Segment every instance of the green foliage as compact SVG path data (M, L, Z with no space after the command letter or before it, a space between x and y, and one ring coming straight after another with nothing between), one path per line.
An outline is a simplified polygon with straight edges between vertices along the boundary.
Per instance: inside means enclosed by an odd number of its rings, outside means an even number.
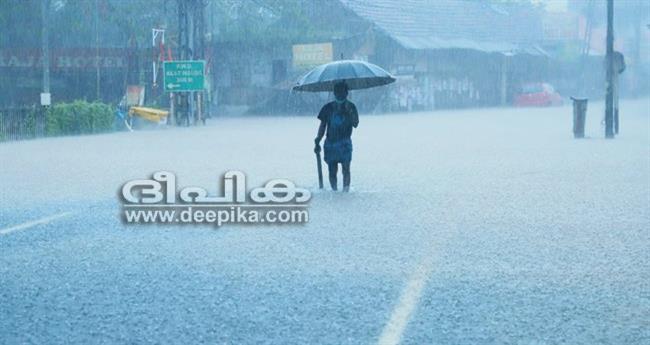
M151 28L166 28L166 40L173 46L178 45L178 0L49 0L46 6L49 19L51 48L94 46L97 32L101 47L149 47L151 43ZM240 41L256 43L271 43L312 42L341 36L344 30L336 26L340 18L330 18L327 9L335 4L328 1L300 0L182 0L187 3L204 4L206 34L214 41ZM41 45L41 32L43 21L41 15L41 0L0 0L0 49L18 46L37 47ZM324 27L313 20L325 17L333 26ZM94 19L97 12L97 23Z
M0 0L0 49L5 49L9 47L22 46L38 46L40 38L41 22L41 2L34 0Z
M70 103L60 103L56 104L49 109L46 119L46 135L51 136L78 134L86 134L106 132L113 129L114 116L112 107L107 104L96 102L91 103L81 100Z
M248 1L228 0L215 0L208 3L206 14L216 20L216 39L220 41L240 41L252 43L270 43L274 44L319 41L341 36L344 30L339 27L333 28L332 26L320 27L313 19L318 18L327 18L330 14L326 10L331 3L306 0L252 0ZM331 22L337 22L341 18L332 18Z

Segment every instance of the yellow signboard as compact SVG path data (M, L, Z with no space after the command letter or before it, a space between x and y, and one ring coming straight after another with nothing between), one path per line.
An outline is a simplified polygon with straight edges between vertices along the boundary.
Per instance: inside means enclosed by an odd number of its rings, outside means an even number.
M320 43L316 44L303 44L293 45L292 49L293 53L293 66L296 68L304 68L311 67L333 61L333 52L332 43Z

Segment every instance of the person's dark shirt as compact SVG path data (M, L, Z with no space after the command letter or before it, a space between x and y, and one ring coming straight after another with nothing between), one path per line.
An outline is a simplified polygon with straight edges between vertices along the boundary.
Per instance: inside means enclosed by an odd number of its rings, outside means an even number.
M351 138L352 130L358 126L359 121L356 107L352 102L345 100L341 105L335 101L330 102L324 105L320 111L317 119L319 119L327 124L326 137L326 141L334 142Z

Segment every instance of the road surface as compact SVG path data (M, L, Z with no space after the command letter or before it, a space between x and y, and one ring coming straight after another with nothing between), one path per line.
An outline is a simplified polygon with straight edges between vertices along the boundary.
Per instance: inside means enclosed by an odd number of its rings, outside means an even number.
M364 115L353 137L352 194L318 192L311 144L317 128L315 117L216 118L208 126L0 143L0 344L178 343L183 344L637 344L650 343L650 159L650 104L648 100L622 101L620 136L613 140L603 139L603 103L589 104L586 140L571 138L571 108L462 110L394 115ZM230 225L226 226L128 225L121 222L118 190L126 181L148 177L158 169L176 172L179 185L196 185L215 189L220 175L230 169L245 171L251 187L273 178L286 178L315 192L309 205L310 221L305 225Z

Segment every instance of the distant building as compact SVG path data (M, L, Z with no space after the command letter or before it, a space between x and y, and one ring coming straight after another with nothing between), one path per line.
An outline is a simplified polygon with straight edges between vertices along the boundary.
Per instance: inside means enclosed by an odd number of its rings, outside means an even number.
M361 59L380 65L395 75L398 80L394 85L376 90L357 92L353 94L366 110L406 111L456 107L509 105L515 91L522 83L541 81L548 67L548 57L539 44L544 36L540 11L532 6L520 5L506 5L498 6L476 1L450 0L423 1L415 0L338 0L327 2L309 3L310 11L317 15L312 19L315 26L343 29L345 35L334 37L328 42L295 42L308 43L332 44L332 59ZM273 53L251 49L216 49L216 54L226 54L234 56L251 70L243 73L252 75L242 82L231 77L238 75L238 64L224 63L224 78L215 82L222 89L219 94L230 93L237 89L239 94L246 93L246 99L258 101L261 97L252 96L263 92L268 98L281 97L276 94L286 92L305 69L293 62L292 46L276 47ZM256 65L266 76L263 83L255 85L253 78ZM220 97L222 104L235 101L235 97ZM268 76L287 75L286 82ZM260 88L274 88L276 92L264 92ZM241 56L240 52L249 51L248 57ZM241 87L247 88L250 92L242 91Z
M341 0L342 4L352 13L368 22L368 41L351 55L364 55L371 61L383 66L399 77L389 108L401 110L446 108L451 107L504 105L510 103L513 92L520 84L543 75L546 67L546 54L538 45L542 37L541 17L539 11L533 7L516 5L498 6L482 2L449 0L428 1L406 0L401 1L381 0Z
M205 57L208 68L208 97L215 113L237 113L251 111L260 113L311 112L330 96L326 94L290 93L291 88L298 78L316 64L339 59L361 59L380 65L395 75L398 81L390 86L364 91L353 92L352 96L362 111L404 111L446 108L508 105L522 83L545 81L550 67L549 57L540 44L549 28L543 25L541 10L528 4L508 3L492 5L488 2L464 0L328 0L302 2L304 7L297 18L284 16L278 25L291 25L306 17L314 32L327 33L319 35L305 33L289 40L272 32L255 40L227 39L218 32L211 32ZM117 103L129 85L145 85L147 101L165 106L169 99L159 85L153 85L152 60L159 52L148 44L138 46L136 41L115 33L103 37L99 51L88 42L77 42L77 47L58 47L54 40L51 48L52 84L55 101L83 98L95 99L96 63L100 66L101 99ZM13 86L0 97L0 103L14 102L29 103L37 102L41 81L40 51L38 47L7 47L0 48L0 84ZM178 57L176 43L170 43L170 56ZM169 29L169 37L174 37L174 29ZM103 25L106 30L113 26Z

